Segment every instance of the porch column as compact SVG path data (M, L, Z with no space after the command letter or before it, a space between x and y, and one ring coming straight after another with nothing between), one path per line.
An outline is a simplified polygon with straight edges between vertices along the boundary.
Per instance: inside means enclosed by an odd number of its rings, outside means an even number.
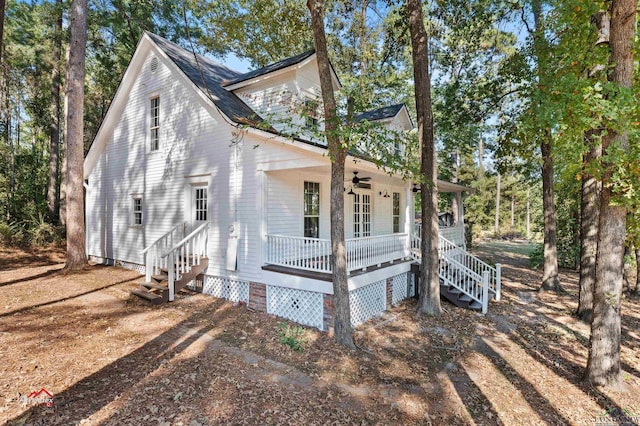
M405 209L405 228L404 232L410 236L412 235L413 229L414 217L415 215L413 206L414 205L413 193L410 186L405 189L405 198L406 202Z
M257 211L259 223L258 229L259 235L260 247L258 255L258 262L259 266L264 265L267 257L267 219L266 215L267 193L267 173L263 170L257 170L257 180L258 184L257 197Z

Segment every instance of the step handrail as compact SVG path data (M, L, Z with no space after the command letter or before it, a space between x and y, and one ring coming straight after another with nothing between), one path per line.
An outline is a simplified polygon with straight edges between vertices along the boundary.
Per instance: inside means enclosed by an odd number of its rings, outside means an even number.
M174 232L180 227L183 227L183 231L184 231L184 227L186 227L186 222L183 222L176 225L169 231L164 234L148 246L142 250L142 254L144 254L160 241L164 239L170 235Z
M166 263L168 271L168 277L169 301L173 301L175 296L175 287L176 281L180 280L184 274L189 273L194 265L199 265L202 258L207 256L208 237L208 233L210 226L210 222L205 222L176 244L167 252L161 256L164 260L166 257Z
M486 313L487 307L484 301L488 301L488 297L489 293L494 294L497 302L501 299L501 264L497 264L493 267L467 251L464 246L455 243L439 234L438 247L438 254L442 264L444 262L452 264L459 271L463 274L464 280L470 279L482 285L487 294L478 295L474 296L468 293L442 272L442 268L439 268L440 277L473 299L482 304L483 313ZM421 240L420 236L413 233L411 237L411 255L416 261L420 261L420 250Z
M203 229L210 226L210 222L205 222L180 241L173 246L168 251L161 255L163 258L168 256L170 252L174 251L187 242Z
M453 287L462 293L470 297L472 301L475 301L481 304L482 313L486 314L488 310L489 292L489 271L484 271L482 276L468 269L461 263L449 258L442 258L443 262L439 266L439 277L447 285ZM451 267L465 272L461 282L456 280L453 275L444 271Z
M166 260L161 257L161 250L166 250L166 247L174 244L174 239L183 238L185 233L186 225L185 221L174 226L167 232L157 239L142 251L145 261L145 281L150 283L152 275L157 273L164 267L166 267Z

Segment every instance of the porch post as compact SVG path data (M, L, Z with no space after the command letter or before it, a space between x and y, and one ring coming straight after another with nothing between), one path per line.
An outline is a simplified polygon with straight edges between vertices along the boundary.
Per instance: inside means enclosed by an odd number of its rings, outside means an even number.
M267 245L267 225L266 221L267 199L267 176L265 170L257 170L258 189L257 194L258 198L257 203L257 210L259 221L259 237L260 245L258 256L258 265L261 266L265 264Z
M458 223L454 225L461 227L462 243L466 248L466 237L465 233L464 208L464 198L461 190L460 192L456 192L456 196L458 199Z
M411 235L413 231L413 225L415 213L413 207L414 206L413 193L410 187L406 187L405 190L405 198L406 202L405 211L405 234Z
M415 215L413 207L414 206L413 193L410 187L405 187L405 198L406 202L405 209L405 234L407 234L405 253L409 253L408 257L410 257L411 249L412 237L414 229L414 217Z

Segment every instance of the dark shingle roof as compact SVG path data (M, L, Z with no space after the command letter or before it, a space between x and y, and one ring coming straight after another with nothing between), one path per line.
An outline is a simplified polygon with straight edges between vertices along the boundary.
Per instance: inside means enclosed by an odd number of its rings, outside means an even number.
M397 104L395 105L387 106L380 108L364 112L356 115L354 119L356 123L364 120L371 121L381 120L382 119L395 117L405 104Z
M264 121L252 109L233 93L226 90L221 86L228 80L237 78L241 74L202 56L197 54L197 63L193 53L153 33L145 32L153 41L180 69L195 85L207 95L211 97L216 107L234 122L255 126Z
M229 86L235 84L266 74L297 64L308 58L315 53L315 50L311 50L297 55L249 72L235 77L229 81L225 82L225 86Z

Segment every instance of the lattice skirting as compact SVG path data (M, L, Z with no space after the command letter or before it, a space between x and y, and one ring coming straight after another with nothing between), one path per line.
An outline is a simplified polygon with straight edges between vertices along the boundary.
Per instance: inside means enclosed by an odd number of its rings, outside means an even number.
M301 324L318 328L322 330L323 326L323 294L321 293L276 286L267 286L267 313L286 318Z
M381 313L386 310L386 280L382 280L359 288L350 292L349 296L350 300L351 318L351 322L353 326L360 324Z
M401 301L410 297L414 296L415 292L414 285L414 276L411 272L406 272L392 277L392 304L395 305ZM407 294L407 287L409 292ZM409 288L407 286L409 283Z
M123 268L133 270L143 275L144 275L146 270L145 265L122 261L116 261L115 264Z
M204 275L204 282L198 281L193 281L187 286L193 290L200 290L205 294L211 295L215 297L226 299L235 302L240 302L248 303L249 299L249 282L214 276Z

